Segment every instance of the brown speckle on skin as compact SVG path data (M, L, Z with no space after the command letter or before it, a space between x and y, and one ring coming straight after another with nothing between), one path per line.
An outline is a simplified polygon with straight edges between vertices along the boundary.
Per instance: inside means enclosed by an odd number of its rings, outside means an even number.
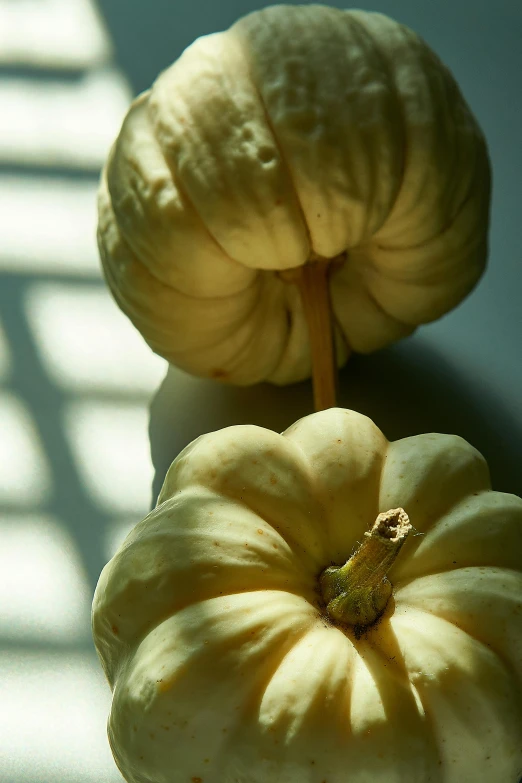
M270 480L270 482L273 486L274 485L278 483L278 480L276 476L275 475L271 475Z
M111 627L111 629L114 635L118 635L119 633L119 629L117 625L113 624Z
M216 368L211 371L211 377L218 380L222 380L227 378L228 376L228 372L220 368Z
M192 777L191 779L192 783L203 783L203 781L201 777Z

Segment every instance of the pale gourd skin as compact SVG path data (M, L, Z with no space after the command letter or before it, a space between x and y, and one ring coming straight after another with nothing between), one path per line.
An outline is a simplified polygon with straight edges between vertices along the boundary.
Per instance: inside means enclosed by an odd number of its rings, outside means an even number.
M202 436L185 449L170 467L156 509L136 527L101 574L93 605L93 636L114 694L108 730L115 759L125 778L132 783L368 783L516 783L522 774L522 499L490 490L488 467L479 453L458 436L426 434L389 443L370 419L349 410L332 409L302 419L281 435L255 426L236 426ZM343 564L381 511L404 507L414 527L389 574L394 591L382 618L359 638L349 629L330 624L319 601L318 575L332 563Z
M190 373L247 385L264 380L285 384L310 376L311 364L307 327L297 287L282 280L277 272L301 266L315 254L329 259L348 254L331 275L337 361L342 366L352 350L369 353L411 333L417 325L436 319L468 295L486 264L490 193L490 170L485 140L450 73L414 32L382 15L317 6L274 6L244 17L227 31L199 39L131 106L102 176L99 200L99 247L106 278L117 301L155 351Z

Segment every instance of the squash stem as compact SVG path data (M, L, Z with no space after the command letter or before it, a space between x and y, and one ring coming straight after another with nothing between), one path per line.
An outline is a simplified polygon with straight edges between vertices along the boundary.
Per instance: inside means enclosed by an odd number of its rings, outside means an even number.
M335 566L325 569L320 578L321 588L328 615L333 621L341 624L354 626L356 635L377 620L384 610L392 593L392 587L387 577L387 573L394 562L412 527L407 514L401 507L379 514L371 530L365 533L363 542L346 564L340 567Z
M328 259L314 257L299 269L297 280L309 333L312 364L312 372L314 403L315 412L336 406L337 394L337 366L334 343L332 311L329 288L330 263Z

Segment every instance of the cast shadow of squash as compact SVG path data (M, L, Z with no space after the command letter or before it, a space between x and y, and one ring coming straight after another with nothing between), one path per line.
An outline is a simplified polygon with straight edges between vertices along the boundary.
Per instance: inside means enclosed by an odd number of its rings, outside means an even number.
M499 402L492 391L469 380L420 338L414 338L370 356L353 356L340 374L338 402L340 407L351 408L370 417L381 429L390 441L424 432L452 433L462 436L483 454L489 465L494 490L522 495L522 471L518 468L522 451L522 425ZM150 406L149 433L154 470L153 499L155 503L168 467L180 451L199 435L228 426L249 423L281 432L296 420L313 412L311 384L306 382L284 387L265 384L244 388L233 387L210 380L193 378L171 367Z

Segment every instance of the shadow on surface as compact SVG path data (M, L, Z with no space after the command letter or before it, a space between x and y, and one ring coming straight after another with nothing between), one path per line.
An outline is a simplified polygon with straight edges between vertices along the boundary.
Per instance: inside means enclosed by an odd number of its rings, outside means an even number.
M518 467L522 443L522 431L490 392L466 382L465 378L435 351L424 346L421 339L415 338L369 357L356 356L351 359L340 374L339 406L356 410L370 417L391 441L428 431L461 435L483 454L489 464L494 489L522 495L522 476ZM194 379L171 367L151 405L150 431L151 451L155 472L153 495L155 503L168 467L179 452L190 442L203 433L232 425L249 423L279 431L313 411L311 384L307 382L287 387L277 387L267 384L245 388L229 387L210 380Z

